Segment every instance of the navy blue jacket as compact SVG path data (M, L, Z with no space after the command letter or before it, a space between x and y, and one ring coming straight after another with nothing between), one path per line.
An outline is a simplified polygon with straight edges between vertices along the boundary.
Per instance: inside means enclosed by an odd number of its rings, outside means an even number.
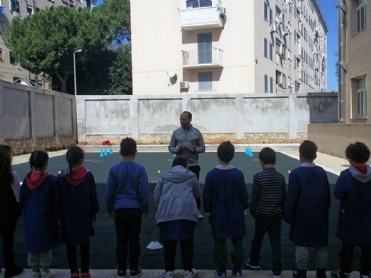
M370 181L371 174L371 170L369 166L367 166L367 174L365 175L360 174L356 169L351 166L349 169L342 171L335 186L334 193L335 198L340 199L339 218L337 228L337 236L340 240L349 244L358 245L371 245L371 179Z
M30 253L38 253L45 252L57 246L58 244L58 218L56 217L54 208L55 204L54 197L56 185L56 177L52 175L48 175L43 182L37 188L31 189L26 179L24 180L20 191L19 202L23 210L24 220L24 225L27 251Z
M94 178L91 172L88 171L82 182L73 187L60 175L57 177L58 181L57 208L57 213L60 219L61 227L61 240L68 244L77 245L89 241L91 235L93 230L92 221L93 223L93 217L99 212L99 205L96 190L96 186Z
M245 219L244 210L248 209L249 205L249 196L247 191L243 173L239 170L230 165L224 166L218 165L211 171L207 173L203 195L204 207L205 212L211 213L210 220L212 228L212 236L215 238L243 238L246 234Z
M298 246L303 247L323 247L328 245L329 214L329 210L331 203L331 197L330 188L326 172L320 167L312 163L303 163L301 167L294 169L289 176L289 181L284 214L286 222L291 223L289 238L292 241Z

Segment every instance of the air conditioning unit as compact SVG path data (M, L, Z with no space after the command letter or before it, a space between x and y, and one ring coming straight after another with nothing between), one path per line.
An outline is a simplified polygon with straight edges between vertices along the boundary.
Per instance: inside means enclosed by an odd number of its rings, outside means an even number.
M187 81L181 81L180 84L180 89L188 89L189 87L189 82Z
M13 14L13 18L18 18L19 20L20 16L19 12L13 11L12 14Z
M221 16L225 16L226 14L226 8L224 7L219 7L219 11Z
M286 29L284 29L283 32L283 36L287 36L289 33L290 32Z
M271 24L270 27L270 32L272 33L277 32L277 29L275 24Z

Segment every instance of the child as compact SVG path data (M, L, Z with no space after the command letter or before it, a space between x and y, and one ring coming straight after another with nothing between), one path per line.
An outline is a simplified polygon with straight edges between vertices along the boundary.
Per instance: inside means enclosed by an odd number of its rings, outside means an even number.
M48 268L52 262L52 253L51 249L57 246L58 234L58 220L54 213L54 208L55 204L54 200L56 179L54 175L50 175L46 172L49 158L47 153L43 151L34 151L31 155L29 161L31 170L23 182L20 193L20 204L24 213L24 224L26 239L26 245L28 253L27 263L32 269L32 277L40 277L40 266L42 271L41 277L46 278L50 278L54 276L54 272Z
M245 264L251 269L255 270L260 269L259 263L260 257L260 253L264 236L268 232L272 253L272 262L273 278L281 277L282 268L281 257L281 225L286 194L285 179L282 174L276 171L274 167L276 162L276 155L273 149L266 147L261 150L259 154L259 158L263 171L254 175L250 203L250 212L255 220L255 232L254 237L251 243L250 261Z
M302 142L299 148L301 166L293 170L290 175L284 213L286 222L291 223L290 230L289 239L294 242L297 246L295 254L296 268L293 273L293 277L302 278L306 278L306 274L309 261L309 247L314 247L316 258L317 271L316 274L318 278L326 278L327 253L329 218L329 210L331 201L330 188L326 172L321 167L317 166L313 163L316 157L317 147L312 141L306 140Z
M94 234L92 224L99 210L99 205L97 197L95 180L91 172L86 169L83 165L84 159L84 152L79 146L73 146L68 149L66 156L68 164L68 168L62 171L58 177L58 186L59 194L57 195L58 205L57 205L62 233L61 237L62 241L66 242L68 263L71 271L71 278L90 278L89 267L89 261L90 255L89 244L90 236ZM77 260L76 253L78 244L80 248L81 260L81 274L77 267Z
M4 278L6 278L15 276L23 272L23 268L15 265L14 258L14 253L13 246L16 223L19 216L21 216L22 212L21 208L17 201L17 198L20 186L18 177L11 169L11 149L7 146L0 146L0 235L3 241L3 257L5 268Z
M195 277L197 273L193 266L193 238L196 225L198 221L198 211L196 201L200 195L200 187L196 175L188 170L185 158L177 156L173 161L172 169L164 174L160 175L154 191L154 199L158 206L156 216L156 220L160 233L160 239L164 244L164 249L165 271L162 277L167 278L173 277L174 273L174 262L176 253L177 241L180 241L182 260L184 271L183 277Z
M107 181L106 190L107 211L110 217L114 217L117 241L116 246L116 255L118 266L117 277L126 277L126 267L128 256L130 263L130 277L138 277L142 274L139 265L139 259L141 250L140 243L141 220L142 214L147 215L149 209L148 190L148 178L145 168L141 165L134 162L135 157L137 153L136 142L131 138L126 138L121 141L120 148L120 155L123 157L122 161L111 167Z
M370 203L371 197L371 168L366 163L370 157L370 149L363 143L357 142L347 147L345 153L350 165L348 169L341 172L334 189L334 197L340 200L339 216L336 235L343 243L342 247L339 253L340 259L340 270L331 272L332 277L349 278L352 270L353 251L355 246L359 245L361 252L361 258L360 271L361 277L369 277L371 266L371 207Z
M248 209L249 205L249 197L246 187L243 173L229 163L233 159L235 150L233 145L228 141L221 144L217 149L217 153L219 164L214 169L207 173L203 195L204 205L205 212L210 214L209 219L214 240L214 256L216 264L218 268L215 273L216 277L226 277L227 256L226 245L226 239L230 238L234 246L234 250L231 255L232 260L234 267L232 273L233 277L242 277L242 269L244 254L242 238L246 235L245 220L244 210Z

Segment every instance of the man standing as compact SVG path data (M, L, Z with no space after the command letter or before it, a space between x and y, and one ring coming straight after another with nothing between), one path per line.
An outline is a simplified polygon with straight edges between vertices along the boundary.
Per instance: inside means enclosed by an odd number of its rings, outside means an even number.
M188 168L191 171L196 175L199 181L199 176L200 170L198 158L199 158L199 153L205 152L205 146L203 138L201 132L197 129L193 127L191 123L192 119L192 114L188 111L184 111L180 116L180 121L181 127L175 130L172 135L170 143L168 148L170 152L178 156L184 157L186 160ZM203 217L201 213L199 213L199 219L202 219ZM197 200L198 204L199 207L199 200Z

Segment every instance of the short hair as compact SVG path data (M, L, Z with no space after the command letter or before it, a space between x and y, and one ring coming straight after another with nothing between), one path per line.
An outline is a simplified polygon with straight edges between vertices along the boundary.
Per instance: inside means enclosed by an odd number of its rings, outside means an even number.
M192 113L188 111L183 111L182 114L185 114L183 113L187 114L189 119L192 120Z
M122 140L120 144L120 151L122 156L129 156L134 155L137 149L136 141L134 139L127 137L123 139Z
M0 145L0 146L3 150L8 152L11 157L12 155L12 150L11 146L5 145Z
M315 143L309 140L306 140L302 142L299 148L299 152L302 157L307 160L312 161L316 158L317 147Z
M369 160L370 156L370 151L368 147L363 143L361 142L356 142L352 144L350 144L348 145L345 151L346 158L351 160L355 162L355 163L359 163L364 164Z
M178 156L174 158L172 165L172 167L179 166L183 166L185 169L187 166L186 159L184 157Z
M268 147L264 147L259 153L259 159L265 164L275 164L276 162L276 155L275 151L272 148Z
M233 159L235 150L234 145L229 141L227 141L220 144L217 149L217 154L219 159L224 162L228 162L228 163Z

